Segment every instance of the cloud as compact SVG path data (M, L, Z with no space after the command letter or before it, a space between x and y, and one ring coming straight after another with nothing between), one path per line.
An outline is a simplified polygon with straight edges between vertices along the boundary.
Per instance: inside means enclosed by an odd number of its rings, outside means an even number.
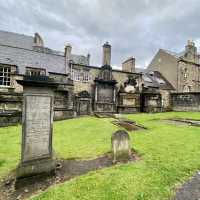
M136 62L138 66L145 67L151 60L158 49L162 48L177 51L182 51L188 39L192 39L199 43L200 39L200 29L199 25L200 11L199 13L200 5L198 0L167 0L163 1L157 0L139 0L141 1L132 0L61 0L57 1L53 0L0 0L0 15L1 19L0 24L0 29L10 31L31 35L35 32L39 32L44 38L46 46L63 51L65 43L72 43L74 53L86 54L89 52L91 56L92 65L101 65L102 55L102 51L101 46L105 41L109 41L112 46L112 64L120 67L122 61L130 56L136 57Z

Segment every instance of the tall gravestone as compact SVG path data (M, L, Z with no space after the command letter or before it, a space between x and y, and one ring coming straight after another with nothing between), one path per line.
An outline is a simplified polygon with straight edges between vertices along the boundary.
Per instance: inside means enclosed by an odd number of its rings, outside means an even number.
M22 126L22 141L21 162L17 170L17 177L19 178L31 176L44 173L49 173L54 171L55 167L55 160L53 159L52 142L53 120L54 89L59 84L57 84L47 77L25 77L24 80L17 81L23 86L23 103Z

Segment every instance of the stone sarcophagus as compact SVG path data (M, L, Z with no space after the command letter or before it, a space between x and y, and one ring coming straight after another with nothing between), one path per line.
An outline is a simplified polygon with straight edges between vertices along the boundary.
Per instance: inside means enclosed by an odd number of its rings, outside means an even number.
M94 112L112 113L116 112L116 80L113 80L112 75L112 69L110 66L106 65L104 65L101 69L99 76L95 79L95 87L94 96L95 94L94 101Z

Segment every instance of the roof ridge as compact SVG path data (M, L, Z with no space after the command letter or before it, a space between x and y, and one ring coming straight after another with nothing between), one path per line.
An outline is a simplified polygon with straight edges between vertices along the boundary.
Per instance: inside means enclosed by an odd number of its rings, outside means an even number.
M2 30L0 30L0 32L2 32L12 34L23 36L28 37L34 38L34 36L28 35L21 33L14 32Z

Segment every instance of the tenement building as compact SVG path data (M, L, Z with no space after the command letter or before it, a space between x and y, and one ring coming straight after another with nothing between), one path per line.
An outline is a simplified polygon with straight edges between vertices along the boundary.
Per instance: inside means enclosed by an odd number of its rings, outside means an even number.
M121 70L112 68L111 59L111 46L107 41L103 46L102 66L91 66L90 61L90 55L77 55L72 53L72 46L68 44L65 46L63 51L56 51L45 46L42 37L37 33L33 36L28 36L10 32L0 31L0 124L7 124L17 122L21 120L22 103L23 87L17 83L27 77L32 78L37 77L38 82L46 77L50 78L55 81L58 85L54 92L54 120L74 117L78 115L86 115L96 113L133 113L142 111L147 112L155 112L170 109L170 101L169 94L175 88L165 79L161 73L153 71L144 73L135 69L135 58L131 57L125 60L122 64ZM188 60L183 63L191 64L191 60Z
M178 92L200 92L200 68L199 55L197 51L197 47L196 47L194 42L192 41L188 41L187 45L185 46L185 50L179 53L172 52L167 50L160 49L151 62L148 67L148 70L159 71L173 86L176 90Z

